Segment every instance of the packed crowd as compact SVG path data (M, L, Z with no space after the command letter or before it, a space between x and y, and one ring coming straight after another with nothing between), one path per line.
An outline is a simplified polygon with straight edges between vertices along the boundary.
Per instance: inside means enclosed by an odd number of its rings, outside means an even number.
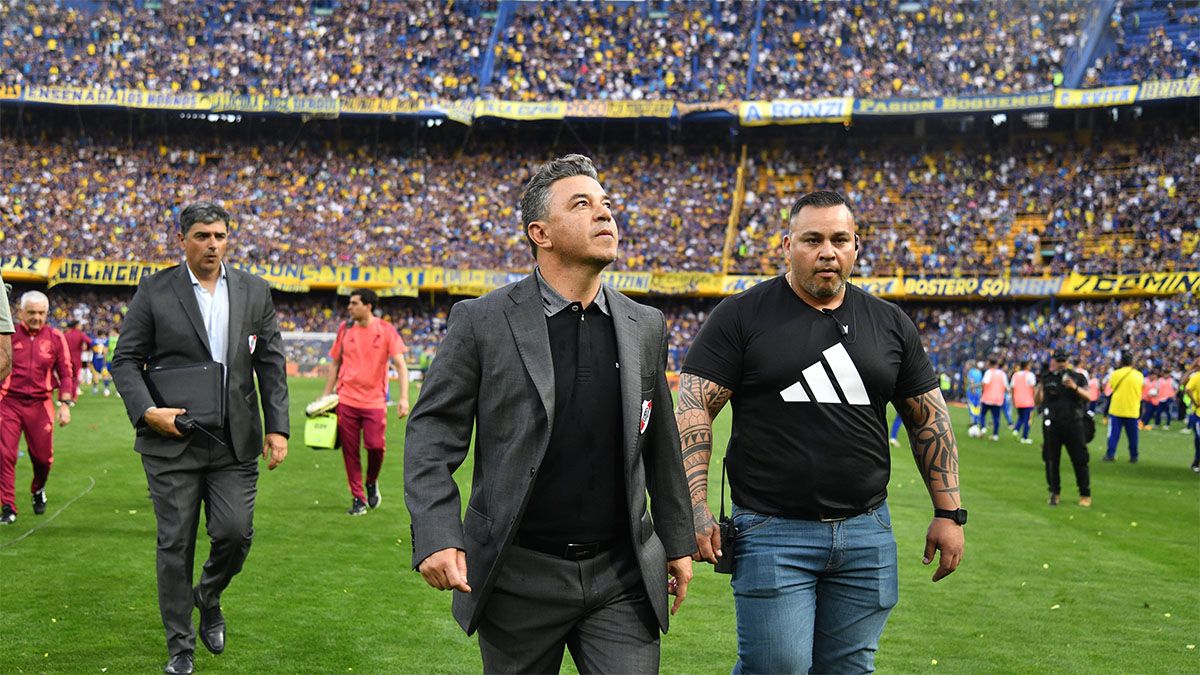
M817 186L842 191L851 204L865 244L859 254L859 270L863 276L990 274L1037 275L1042 273L1159 271L1200 269L1200 139L1191 133L1167 134L1136 140L1099 138L1088 147L1032 141L1006 149L885 147L874 145L767 149L752 158L736 251L736 270L771 274L779 268L783 215L793 199Z
M525 270L533 264L516 205L530 169L557 152L496 146L447 151L431 147L336 145L321 141L285 143L181 139L123 144L99 142L64 133L61 137L0 138L0 161L6 169L6 185L0 192L0 240L4 250L33 256L161 262L176 259L175 216L181 204L217 195L235 215L231 260L258 264L369 265ZM866 245L859 253L859 272L865 276L1168 271L1200 268L1200 138L1186 131L1097 140L1087 147L1031 140L996 149L937 145L892 147L874 142L816 145L800 150L770 146L751 153L744 201L733 251L732 272L772 274L779 269L785 210L800 193L818 188L840 190L850 201ZM665 145L655 150L618 149L594 156L604 184L614 198L622 233L621 258L612 269L640 271L718 271L734 192L736 159L718 149Z
M148 3L97 1L94 14L79 10L85 2L0 2L0 85L29 84L91 87L97 84L162 91L226 92L280 96L303 95L464 98L473 95L493 22L483 19L482 9L496 9L496 0L476 0L451 4L437 0L346 1L334 3L329 13L316 11L316 3L286 3L267 0L203 2L165 0L157 10Z
M622 99L672 99L686 101L712 101L742 98L750 62L750 34L755 2L746 0L717 3L701 2L667 3L655 12L640 3L522 3L497 46L494 80L485 93L500 98L523 100Z
M1110 301L979 303L900 303L916 324L935 369L950 376L954 393L962 393L964 371L975 363L994 356L1010 366L1028 358L1038 368L1054 349L1067 348L1078 366L1101 377L1114 368L1123 353L1130 351L1140 368L1170 372L1184 370L1200 353L1200 301L1192 294L1167 297ZM307 372L325 362L332 337L347 317L346 298L326 292L301 295L276 293L275 304L290 359ZM409 348L409 362L418 367L432 357L445 333L452 297L382 298L376 313L394 324ZM84 319L84 330L92 334L105 334L118 327L134 289L121 287L101 288L65 285L50 289L51 323L64 328L70 319ZM677 371L701 326L719 298L656 298L638 299L661 309L666 316L669 334L669 368ZM26 287L18 284L17 295Z
M1195 0L1181 0L1177 3L1166 0L1139 0L1131 2L1117 2L1110 20L1109 28L1114 42L1110 50L1097 57L1085 73L1084 86L1094 87L1152 80L1166 80L1200 76L1200 3Z
M942 0L926 3L907 3L896 0L868 0L851 3L768 3L763 18L759 65L754 74L754 90L750 98L796 98L799 91L806 97L835 96L898 98L956 94L1013 93L1048 90L1059 84L1065 55L1076 44L1087 3L1081 0L1031 0L979 5Z
M683 101L834 96L897 97L1046 90L1060 83L1065 58L1079 40L1087 0L1023 0L980 7L951 0L911 3L900 0L857 0L845 3L766 3L760 26L755 26L756 2L519 3L488 54L499 5L498 0L352 0L330 3L278 3L265 0L223 0L209 4L169 0L160 3L88 2L0 2L0 85L108 86L191 92L227 91L242 94L465 98L483 95L522 100L571 99L674 99ZM1174 23L1153 34L1148 42L1124 45L1100 65L1136 78L1196 70L1195 10L1182 0ZM1131 10L1115 16L1117 30L1131 29L1140 14ZM492 63L490 85L482 86L489 56ZM757 27L757 58L751 56Z
M166 261L177 257L174 222L180 205L204 197L218 196L234 214L231 260L267 264L427 266L485 269L529 269L532 260L516 208L529 171L551 154L500 148L444 153L390 147L335 149L322 144L287 146L282 143L174 145L149 141L131 146L99 143L68 137L49 142L2 139L0 149L6 184L0 192L3 249L39 256L113 260ZM641 152L626 150L593 157L621 215L623 257L615 269L713 270L719 267L736 166L718 150L662 150Z

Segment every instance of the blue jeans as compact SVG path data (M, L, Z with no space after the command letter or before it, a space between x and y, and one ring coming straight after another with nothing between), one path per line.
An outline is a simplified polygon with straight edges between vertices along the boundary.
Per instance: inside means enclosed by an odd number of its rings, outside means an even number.
M896 546L886 501L872 511L850 519L831 522L809 521L764 515L735 505L733 519L739 530L736 552L736 570L731 581L735 597L738 639L738 660L732 673L873 672L874 656L888 616L898 599Z

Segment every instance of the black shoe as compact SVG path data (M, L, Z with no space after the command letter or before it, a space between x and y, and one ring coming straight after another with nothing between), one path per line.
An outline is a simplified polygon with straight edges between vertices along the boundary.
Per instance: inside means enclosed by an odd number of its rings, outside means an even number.
M192 674L194 670L193 652L182 652L172 656L163 670L164 673L173 674Z
M33 510L36 515L41 515L45 513L47 501L44 488L43 489L33 493L32 498L32 502Z
M350 508L347 512L348 515L355 516L363 515L367 513L367 506L366 502L359 498L355 497Z
M376 508L381 504L382 498L377 484L366 484L365 486L368 506L372 509Z
M1138 463L1138 459L1137 457L1133 457L1128 461L1133 464L1134 464Z
M1107 455L1103 457L1103 461L1106 462L1114 462L1115 460L1115 456L1107 456Z
M198 633L201 641L206 648L213 654L220 655L225 649L225 621L219 604L210 608L201 603L198 587L193 592L194 603L199 610L200 618Z
M14 523L16 519L16 513L12 506L4 503L0 508L0 525L6 525Z

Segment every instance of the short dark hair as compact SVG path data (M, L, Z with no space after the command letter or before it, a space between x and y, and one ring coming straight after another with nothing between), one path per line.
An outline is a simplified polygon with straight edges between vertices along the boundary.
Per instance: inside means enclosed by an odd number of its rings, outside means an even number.
M804 207L825 208L835 207L841 205L847 205L845 201L841 195L835 192L822 190L812 192L805 194L795 201L788 213L788 225Z
M350 292L350 297L358 296L362 304L371 306L373 310L378 304L378 295L373 290L367 289L356 289Z
M536 260L537 256L537 247L528 233L528 227L533 222L545 219L548 215L550 186L559 180L582 175L599 180L598 174L591 159L581 154L569 154L539 166L525 186L520 202L521 216L522 223L531 252Z
M1134 359L1132 353L1128 350L1123 351L1119 361L1121 367L1132 367Z
M230 215L222 206L212 201L199 201L188 205L180 212L178 220L181 234L186 235L193 224L200 223L209 223L222 222L228 227Z

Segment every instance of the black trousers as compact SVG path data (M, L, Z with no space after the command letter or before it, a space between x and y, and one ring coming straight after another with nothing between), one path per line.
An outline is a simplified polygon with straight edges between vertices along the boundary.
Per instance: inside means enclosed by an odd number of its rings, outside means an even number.
M1060 466L1064 445L1074 470L1076 482L1080 496L1090 496L1089 458L1081 419L1065 423L1046 420L1043 427L1043 460L1045 464L1047 481L1050 493L1061 494Z
M569 650L580 673L654 674L659 671L660 642L658 625L643 583L636 556L630 546L620 546L583 561L564 560L514 545L502 565L478 629L479 643L484 673L559 673L565 649Z
M169 654L194 651L195 635L192 623L193 607L193 565L201 506L204 507L207 533L211 542L210 552L197 586L202 600L209 607L218 605L221 594L241 569L250 549L253 532L252 522L258 472L258 461L240 462L234 456L231 448L200 438L193 441L180 457L171 459L143 456L143 464L155 510L157 525L157 582L159 603Z

